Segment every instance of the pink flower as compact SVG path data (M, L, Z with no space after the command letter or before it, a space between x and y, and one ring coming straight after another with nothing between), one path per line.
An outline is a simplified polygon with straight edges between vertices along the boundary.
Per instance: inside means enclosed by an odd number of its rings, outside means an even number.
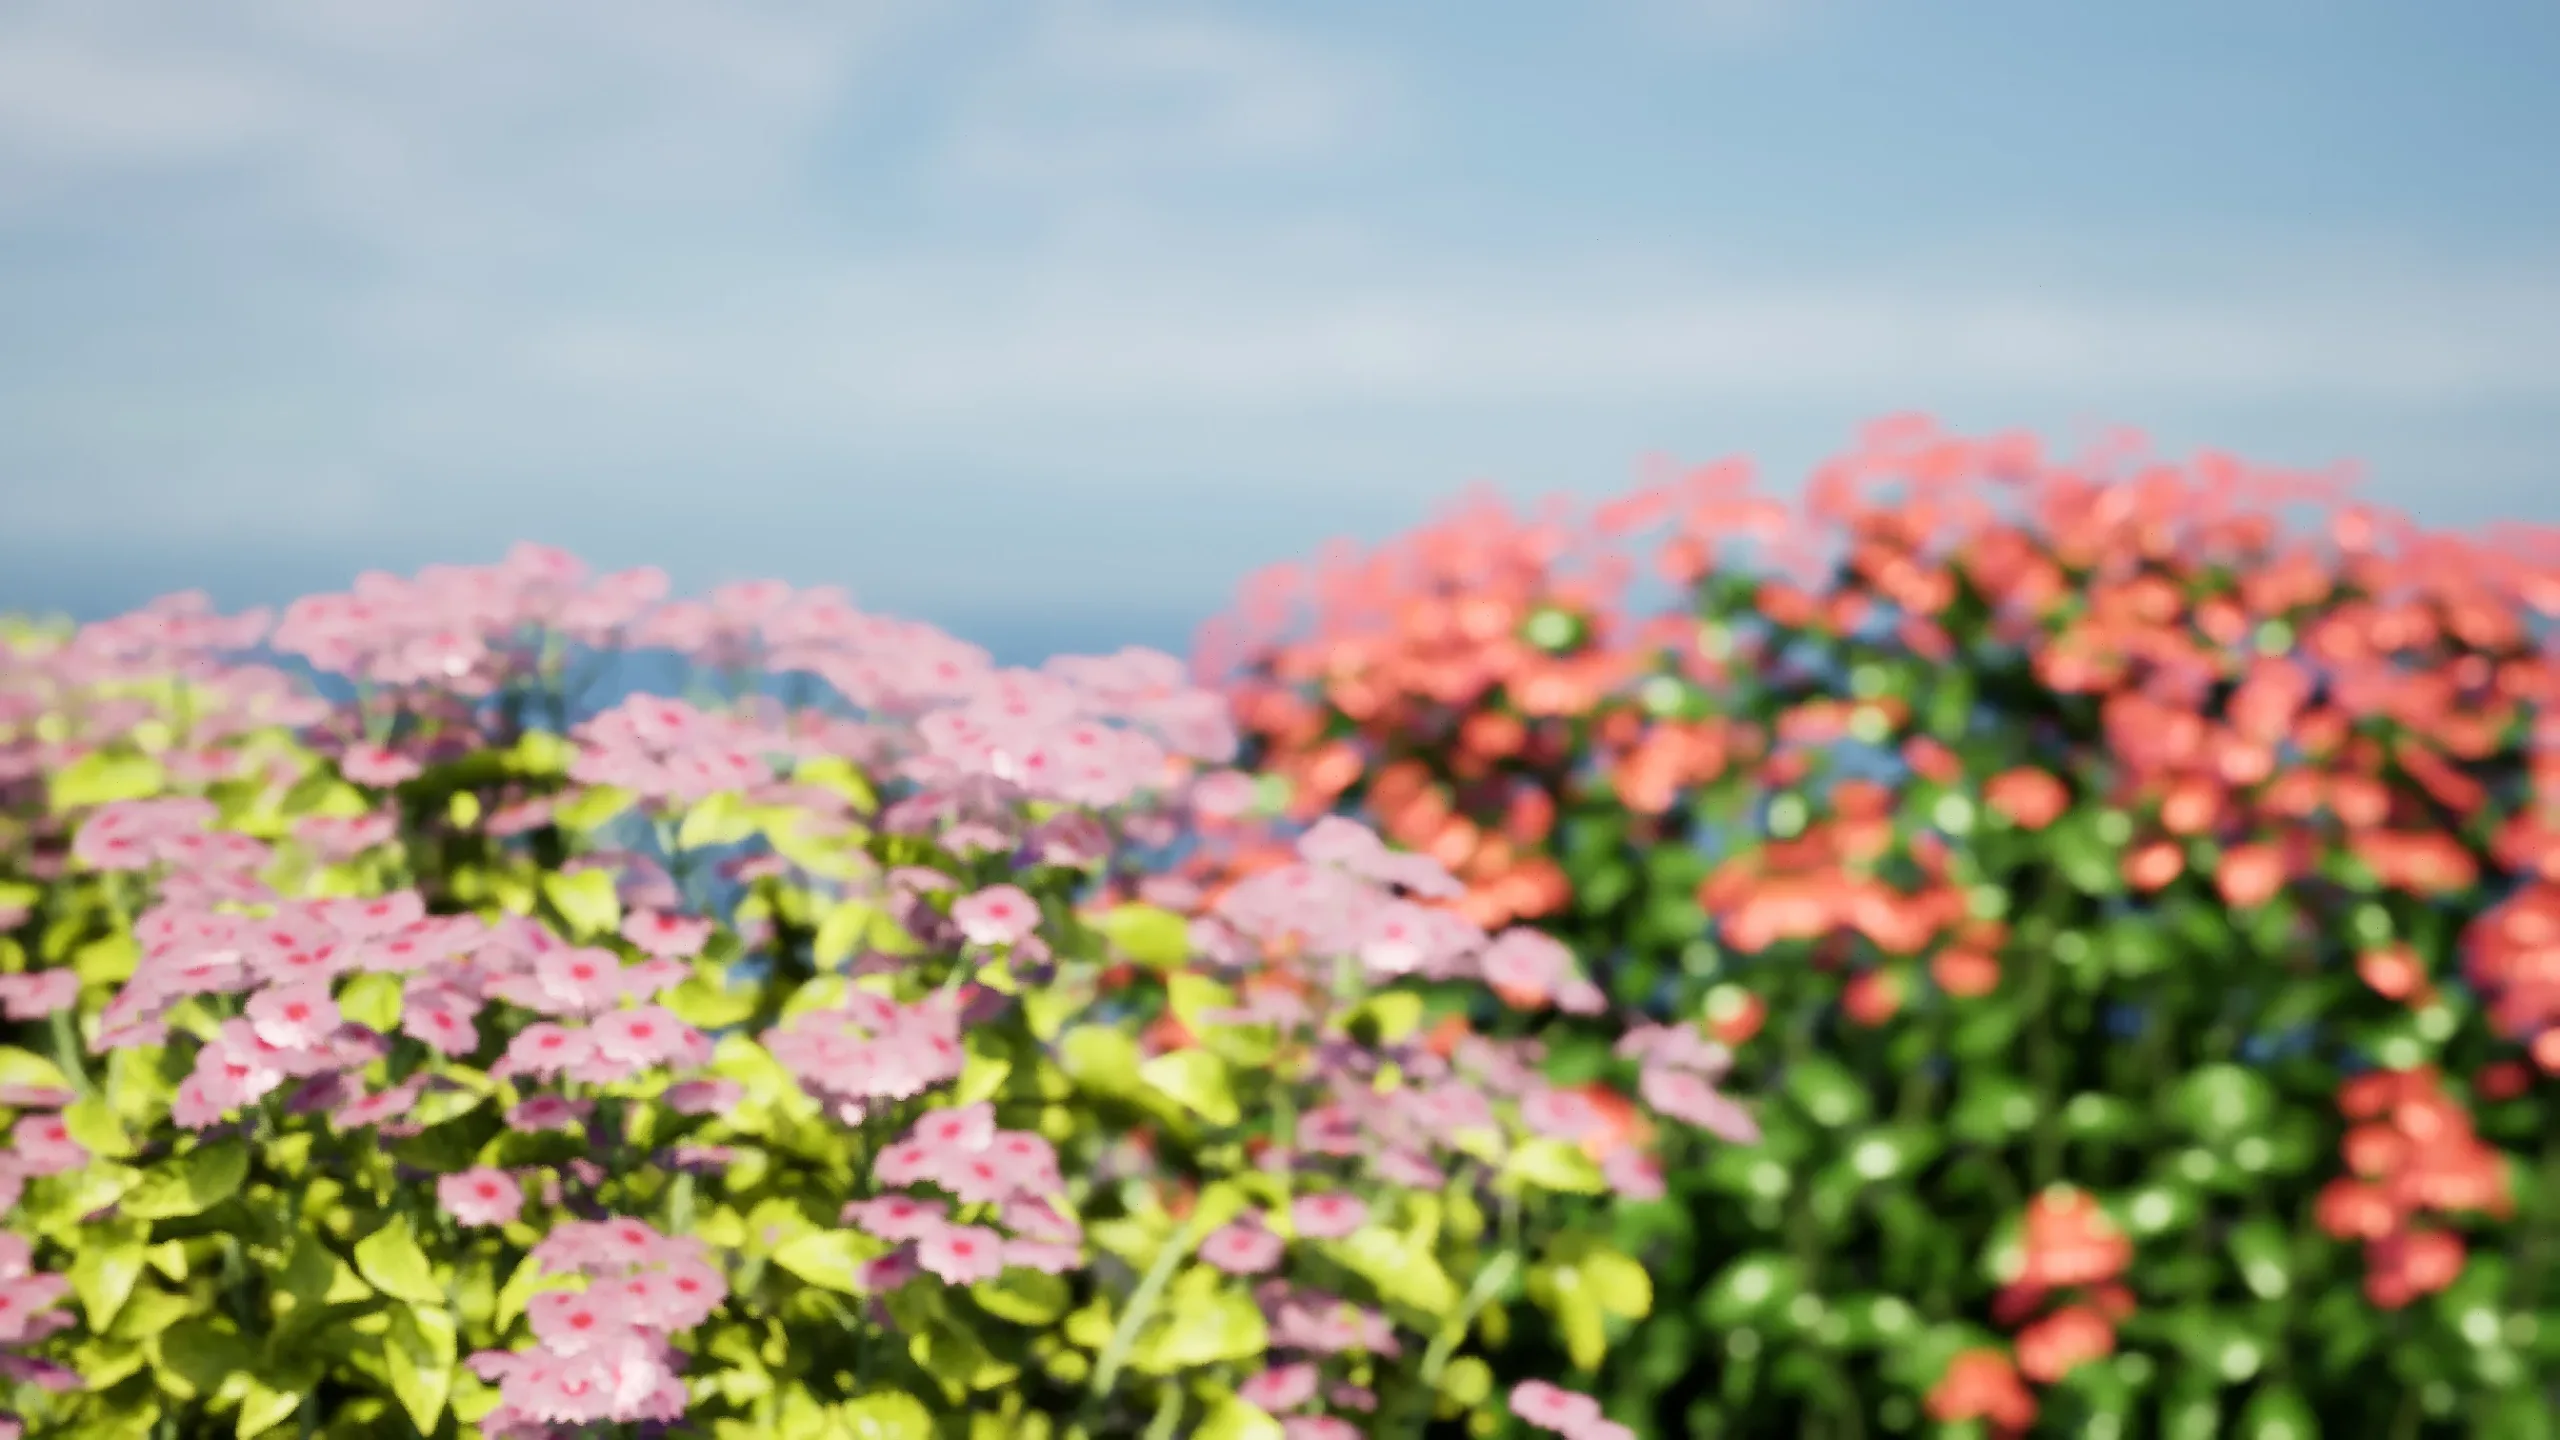
M948 1226L948 1211L943 1205L902 1195L889 1195L866 1201L849 1202L844 1208L840 1218L879 1238L896 1241L919 1240Z
M1075 1244L1012 1238L1004 1243L1003 1264L1050 1274L1062 1274L1079 1268L1083 1262L1081 1248Z
M1022 889L1009 885L997 885L961 898L954 902L950 916L970 942L982 945L1009 945L1021 940L1035 929L1041 916L1037 904Z
M486 1166L440 1177L437 1187L439 1205L458 1223L467 1227L503 1226L515 1221L525 1199L518 1184L508 1172Z
M403 1033L421 1041L441 1054L450 1057L467 1053L477 1047L479 1036L463 1002L438 992L404 1006L401 1028Z
M593 1050L592 1036L584 1029L572 1030L550 1021L532 1023L517 1033L491 1072L496 1077L527 1075L542 1078L553 1077L587 1059Z
M594 1015L613 1008L621 999L625 988L622 962L613 952L595 947L581 947L536 956L532 970L536 991L533 1007L553 1014Z
M1294 1409L1314 1398L1320 1373L1314 1364L1303 1361L1271 1367L1250 1377L1237 1388L1238 1397L1267 1411L1276 1412Z
M505 1121L509 1128L520 1133L532 1134L552 1130L575 1132L582 1127L593 1107L592 1101L570 1099L561 1095L545 1093L531 1096L506 1111Z
M1356 1425L1338 1417L1326 1415L1286 1417L1281 1422L1283 1440L1361 1440L1362 1433Z
M61 969L0 976L0 1010L9 1020L28 1021L44 1019L77 1003L81 985L80 977L75 970Z
M591 1348L627 1334L631 1328L627 1318L605 1302L605 1296L588 1292L548 1291L535 1293L527 1302L525 1312L537 1339L549 1350L560 1356L576 1356Z
M1519 1383L1511 1392L1509 1402L1512 1413L1533 1426L1579 1439L1594 1422L1604 1422L1598 1401L1587 1395L1566 1390L1543 1381L1531 1380Z
M1353 1196L1336 1192L1303 1196L1293 1201L1291 1208L1291 1222L1300 1234L1311 1239L1334 1239L1352 1234L1366 1221L1368 1212L1365 1203Z
M383 746L368 744L351 746L340 758L340 771L347 779L361 785L380 788L398 785L423 773L423 768L417 760Z
M10 1137L18 1170L28 1177L52 1175L78 1168L87 1162L90 1152L69 1137L66 1124L59 1115L47 1114L21 1115L12 1128Z
M687 959L699 953L712 933L713 925L709 920L651 911L634 911L624 921L621 930L622 936L646 953L664 958Z
M669 1086L663 1097L666 1104L680 1114L699 1115L723 1113L737 1104L745 1090L740 1082L724 1078L706 1078L682 1081Z
M1203 1261L1230 1274L1256 1274L1270 1271L1277 1266L1285 1250L1284 1242L1256 1217L1231 1223L1209 1234L1200 1244L1199 1253Z
M1693 1071L1658 1063L1645 1065L1639 1075L1639 1092L1646 1103L1665 1116L1686 1122L1739 1146L1759 1143L1761 1129L1746 1108L1716 1090L1706 1078Z
M307 1049L316 1047L334 1031L340 1022L340 1013L325 983L304 981L267 988L252 996L243 1009L256 1035L264 1043L283 1049Z
M1004 1241L996 1232L979 1226L948 1226L920 1240L916 1247L916 1263L949 1285L970 1284L992 1278L1002 1272Z

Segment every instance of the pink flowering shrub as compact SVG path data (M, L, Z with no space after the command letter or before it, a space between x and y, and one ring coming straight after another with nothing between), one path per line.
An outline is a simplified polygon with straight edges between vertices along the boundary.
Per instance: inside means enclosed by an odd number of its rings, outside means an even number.
M1604 1008L1569 951L1527 931L1489 935L1446 905L1461 889L1441 866L1337 819L1296 836L1291 861L1211 895L1170 873L1182 844L1253 809L1223 704L1151 651L1009 669L934 629L864 615L835 593L749 584L672 602L654 572L590 577L569 557L526 546L495 567L369 577L264 622L181 600L67 635L11 634L0 688L0 1072L0 1366L6 1406L47 1436L1101 1436L1416 1436L1436 1420L1615 1437L1597 1402L1533 1382L1501 1394L1493 1363L1520 1326L1555 1326L1581 1356L1651 1309L1646 1272L1593 1222L1606 1197L1660 1194L1659 1148L1754 1138L1748 1110L1714 1088L1729 1057L1695 1031L1639 1027L1618 1046L1632 1084L1550 1083L1535 1042L1472 1033L1464 1009L1484 986L1536 982L1587 1012ZM589 693L653 649L690 661L682 695Z

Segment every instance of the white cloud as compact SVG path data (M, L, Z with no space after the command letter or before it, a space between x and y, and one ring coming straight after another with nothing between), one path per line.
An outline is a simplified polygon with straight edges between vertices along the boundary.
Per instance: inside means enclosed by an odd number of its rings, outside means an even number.
M1353 143L1376 145L1394 119L1393 84L1382 69L1358 54L1199 10L1066 0L1040 7L1021 41L963 82L945 160L955 180L1059 192L1138 181L1300 163L1331 156Z
M1489 231L1455 248L1415 244L1389 205L1273 215L1197 198L1195 181L1325 179L1340 163L1426 138L1398 72L1379 58L1273 27L1278 8L1221 12L1069 0L984 37L920 0L751 5L670 0L43 0L0 10L0 225L12 215L193 247L188 194L220 212L221 260L189 283L253 286L295 348L256 352L256 326L95 332L69 306L0 345L40 380L0 394L0 478L15 533L88 544L137 534L212 544L286 523L312 544L484 520L467 506L547 483L558 498L715 459L741 492L784 497L794 482L754 478L898 461L920 477L966 463L1055 486L1139 473L1264 488L1371 485L1401 465L1417 493L1448 489L1478 454L1445 437L1489 422L1596 440L1586 469L1613 480L1628 453L1677 440L1593 416L1872 412L1921 404L2124 417L2322 406L2363 417L2560 402L2560 274L2528 270L2445 277L2430 256L2205 254L2142 284L2100 270L2064 241L1836 271L1633 244L1528 257ZM927 167L920 195L892 192L846 127L918 89L932 104L891 162ZM1790 0L1653 0L1657 9L1742 34L1802 13ZM992 201L1028 211L901 238L899 226ZM300 270L317 235L346 263ZM1339 458L1374 443L1382 459L1354 474Z

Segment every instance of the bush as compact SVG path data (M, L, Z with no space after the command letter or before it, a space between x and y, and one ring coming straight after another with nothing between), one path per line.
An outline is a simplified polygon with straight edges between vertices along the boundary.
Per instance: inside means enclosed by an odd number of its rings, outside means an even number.
M0 1117L0 1348L12 1433L89 1437L262 1436L1323 1437L1542 1429L1590 1440L1628 1433L1516 1361L1544 1347L1588 1369L1653 1306L1648 1271L1608 1241L1610 1196L1660 1194L1663 1165L1692 1170L1714 1142L1650 1116L1686 1114L1747 1141L1751 1119L1713 1086L1726 1055L1693 1030L1641 1025L1610 1035L1612 1085L1542 1076L1535 1041L1471 1028L1485 982L1567 991L1605 1034L1604 1008L1563 947L1531 930L1480 927L1438 902L1460 888L1442 867L1340 819L1311 827L1253 880L1208 894L1173 872L1192 831L1262 835L1224 706L1149 651L1009 671L933 629L858 614L836 594L744 585L673 603L650 571L591 577L565 555L522 547L501 566L376 577L266 617L221 617L195 596L75 630L13 626L0 643Z
M2551 1434L2560 1402L2560 884L2560 544L2513 529L2478 540L2422 532L2320 478L2269 473L2217 454L2170 465L2118 444L2065 464L2018 435L1966 439L1902 418L1817 472L1798 506L1754 495L1739 464L1711 465L1595 510L1522 520L1484 501L1381 551L1259 577L1204 642L1201 670L1231 693L1253 767L1285 780L1295 815L1353 815L1454 870L1477 923L1534 922L1569 945L1618 1004L1703 1021L1739 1054L1737 1084L1771 1096L1762 1143L1690 1153L1662 1203L1619 1207L1615 1234L1668 1298L1627 1342L1568 1367L1646 1434L1847 1436L1924 1428L2068 1435ZM1561 1013L1545 1026L1555 1075L1598 1066L1609 1030ZM1640 621L1623 598L1645 548L1676 602ZM1266 857L1247 850L1194 862L1204 879L1251 873Z

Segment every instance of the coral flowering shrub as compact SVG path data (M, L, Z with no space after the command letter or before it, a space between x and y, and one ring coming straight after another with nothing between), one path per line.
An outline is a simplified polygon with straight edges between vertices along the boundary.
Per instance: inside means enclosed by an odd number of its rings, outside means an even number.
M2560 908L2560 537L2511 527L2481 538L2426 533L2320 477L2271 473L2216 454L2171 464L2118 437L2064 459L2022 436L1959 437L1907 416L1876 426L1789 502L1755 494L1738 463L1678 474L1581 517L1559 505L1526 520L1483 500L1396 544L1258 578L1204 639L1198 670L1232 694L1250 765L1284 782L1293 813L1351 815L1450 868L1479 924L1527 923L1562 941L1605 997L1723 1043L1765 1135L1670 1167L1666 1200L1616 1209L1618 1242L1655 1257L1660 1305L1632 1340L1571 1369L1624 1420L1657 1435L1865 1434L1931 1424L2062 1435L2548 1434L2560 1398ZM1600 1065L1615 1041L1591 998L1504 969L1472 1019L1544 1037L1560 1078ZM1269 861L1242 821L1191 867L1213 890ZM1534 1369L1559 1357L1519 1344L1495 1359ZM1646 571L1671 600L1646 614L1634 584Z
M1588 1370L1654 1308L1649 1274L1600 1224L1611 1196L1660 1196L1664 1168L1758 1134L1746 1104L1718 1088L1731 1056L1695 1029L1630 1020L1610 1072L1551 1078L1536 1039L1474 1030L1467 998L1497 988L1573 994L1594 1025L1607 1010L1563 945L1453 909L1463 886L1441 863L1344 819L1317 822L1246 883L1204 890L1164 858L1204 812L1234 817L1253 802L1224 703L1148 651L1007 670L939 631L859 613L839 595L750 584L680 601L649 571L592 577L566 555L524 547L498 566L365 579L268 617L221 617L190 596L78 631L10 630L0 681L0 1124L0 1365L9 1433L78 1436L1224 1437L1626 1432L1593 1397L1494 1371L1489 1356L1540 1335ZM598 691L644 650L691 662L678 694Z

